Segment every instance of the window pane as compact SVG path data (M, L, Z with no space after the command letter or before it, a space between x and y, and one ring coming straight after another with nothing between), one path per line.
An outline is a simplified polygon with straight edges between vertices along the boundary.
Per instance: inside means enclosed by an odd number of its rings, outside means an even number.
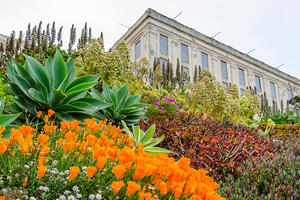
M222 78L226 80L228 80L227 66L226 62L222 61L221 62L221 66Z
M272 82L270 82L271 95L273 99L276 99L276 97L275 84Z
M288 100L292 99L293 97L293 95L292 90L288 89L287 90Z
M239 68L238 67L239 78L239 82L241 86L245 86L246 85L245 81L244 70Z
M207 69L209 68L208 63L208 54L207 54L203 52L201 52L201 56L202 66L203 70L204 68Z
M260 77L256 75L255 76L256 90L258 93L261 93L261 86Z
M188 55L188 46L184 44L181 43L181 58L182 62L188 63L189 62Z
M160 34L160 52L163 54L168 55L168 37L164 35Z
M138 41L135 45L135 58L139 58L140 56L140 41Z
M228 83L223 81L222 84L224 86L227 88L229 87Z

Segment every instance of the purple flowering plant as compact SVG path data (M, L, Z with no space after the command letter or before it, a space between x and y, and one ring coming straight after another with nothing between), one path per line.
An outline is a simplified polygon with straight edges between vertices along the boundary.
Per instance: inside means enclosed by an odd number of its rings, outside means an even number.
M177 115L180 111L180 109L183 109L183 106L176 103L176 99L169 98L168 96L164 96L164 97L158 99L157 97L154 102L154 103L147 108L146 116L155 116L159 115L162 116L166 116L173 115L173 116Z

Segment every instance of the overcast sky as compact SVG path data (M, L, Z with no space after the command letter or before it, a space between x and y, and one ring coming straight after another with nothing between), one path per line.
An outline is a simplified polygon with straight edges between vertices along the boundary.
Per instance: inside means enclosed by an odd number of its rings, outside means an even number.
M108 49L128 30L119 23L129 26L133 25L144 12L149 7L167 16L172 18L182 11L184 12L176 19L181 23L191 27L206 35L211 36L222 30L216 39L245 53L255 48L255 50L250 55L274 67L286 63L279 69L300 79L300 0L184 0L81 0L0 0L0 34L9 35L13 29L18 32L21 30L25 31L29 22L36 25L42 20L44 25L49 22L55 21L58 31L59 26L63 26L64 43L68 43L69 34L69 30L72 24L75 24L78 36L85 22L92 28L93 37L99 37L101 30L104 34L105 48Z

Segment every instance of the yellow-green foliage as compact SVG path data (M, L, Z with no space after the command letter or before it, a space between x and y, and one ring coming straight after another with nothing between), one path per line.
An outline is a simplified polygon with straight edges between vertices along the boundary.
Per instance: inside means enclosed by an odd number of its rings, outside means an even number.
M13 99L11 95L8 95L8 89L7 85L3 83L3 79L0 78L0 98L5 97L6 104L14 102L13 101Z
M80 49L78 53L79 55L75 61L79 75L94 74L99 74L102 80L103 80L110 86L116 85L120 87L127 82L130 89L130 94L139 94L142 92L142 88L144 84L144 80L148 77L149 69L149 64L146 58L142 58L139 62L130 63L130 58L128 49L124 41L120 42L116 47L116 48L108 52L105 52L103 42L101 38L96 39L92 39L84 48Z
M223 120L227 118L231 119L235 122L239 122L246 121L250 118L259 113L259 101L257 95L252 95L249 89L240 97L237 86L233 85L227 90L221 83L217 82L215 78L208 70L205 69L201 71L196 82L194 83L188 83L186 86L186 102L189 106L189 112L196 112L200 103L200 111L211 118Z

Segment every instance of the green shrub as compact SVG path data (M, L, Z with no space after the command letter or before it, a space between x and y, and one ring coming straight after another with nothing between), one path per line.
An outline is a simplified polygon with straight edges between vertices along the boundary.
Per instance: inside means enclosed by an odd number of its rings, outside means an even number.
M268 156L262 157L256 161L250 160L246 161L239 169L239 174L236 180L233 176L229 175L224 182L220 183L220 192L225 198L235 200L245 199L258 200L265 199L272 200L276 199L295 200L300 198L299 187L300 181L299 171L300 167L299 146L299 141L293 145L289 144L289 147L282 151L274 154L274 158Z
M22 67L18 62L13 61L8 64L7 75L10 86L10 92L14 97L14 103L7 106L6 112L13 113L25 111L32 117L35 117L39 111L47 112L48 109L52 109L56 112L55 116L61 120L68 120L89 118L94 116L95 111L108 107L109 105L96 99L86 97L88 90L92 88L98 82L99 76L92 75L76 78L76 72L73 61L71 60L65 63L59 51L57 51L53 59L49 58L44 67L36 60L30 56L26 56L26 62ZM22 119L25 119L24 114Z
M140 118L144 116L146 104L140 103L141 95L129 95L129 91L127 83L120 89L115 85L111 90L104 81L103 84L103 89L102 93L98 92L96 89L92 89L91 96L94 98L104 102L107 104L113 105L97 112L97 116L100 118L107 117L112 123L120 125L122 119L126 124L131 126L137 124L138 124Z

